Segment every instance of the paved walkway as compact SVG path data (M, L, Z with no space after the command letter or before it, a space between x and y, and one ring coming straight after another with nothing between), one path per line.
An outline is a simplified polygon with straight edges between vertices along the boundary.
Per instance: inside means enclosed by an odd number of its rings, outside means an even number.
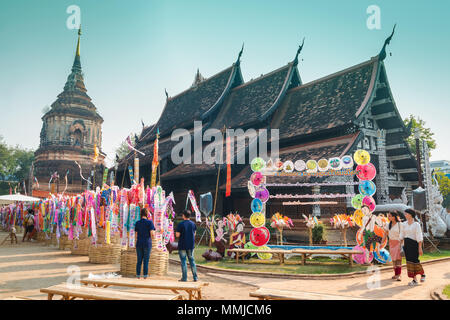
M356 278L329 280L295 280L277 279L258 277L228 275L209 273L208 275L230 280L243 284L251 285L257 287L280 289L348 296L361 297L366 299L423 300L427 300L431 299L430 294L431 290L445 283L450 283L450 260L445 262L435 263L423 266L427 276L426 282L416 287L410 287L407 285L410 280L406 274L406 269L403 270L403 280L400 282L391 280L393 273L387 272L382 272L377 275L372 273L367 275Z

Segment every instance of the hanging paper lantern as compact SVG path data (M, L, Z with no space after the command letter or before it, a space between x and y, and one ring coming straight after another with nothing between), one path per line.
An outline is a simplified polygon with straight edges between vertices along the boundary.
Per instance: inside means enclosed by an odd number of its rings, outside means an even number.
M270 234L269 230L265 227L258 227L260 228L255 228L251 230L250 235L250 239L251 243L257 247L260 247L265 245L269 242L270 238Z
M302 160L297 160L295 163L295 170L300 172L305 170L306 168L306 163Z
M354 153L354 161L359 165L365 165L369 163L370 161L370 155L367 151L360 149Z
M353 163L354 165L353 159L350 155L346 155L341 158L342 168L345 169L353 168Z
M256 186L260 185L263 180L264 177L261 172L255 172L251 175L250 180L255 186Z
M309 160L306 162L306 166L308 170L306 171L311 172L317 172L317 162L314 160Z
M327 171L329 169L329 165L328 160L324 159L320 159L317 164L318 164L318 170L322 172Z
M290 173L294 171L294 163L292 161L288 160L289 161L285 161L283 165L283 171L287 173Z
M252 212L261 212L263 208L263 204L261 200L259 199L253 199L251 203L251 208Z
M255 212L251 215L250 220L250 224L255 228L259 228L264 226L265 224L265 215L260 212Z
M255 186L250 182L252 181L248 181L248 189L249 193L252 198L255 198L255 195L256 191Z
M353 250L358 251L364 251L364 253L362 254L353 254L353 259L356 263L361 264L367 264L372 262L373 258L373 253L371 252L366 252L368 251L359 245L358 245L354 247Z
M265 165L265 161L261 158L257 157L258 158L254 158L251 163L251 169L255 172L260 172L263 168L264 170Z
M365 196L362 201L362 205L369 207L370 212L373 212L375 210L376 204L374 198L370 196Z
M357 176L360 180L372 180L375 178L376 174L376 170L375 166L371 163L367 163L369 164L362 165L358 165L356 169L358 171Z
M364 195L365 196L373 196L376 192L376 184L371 181L366 180L361 182L358 187L360 193Z
M265 187L257 187L256 190L255 194L255 198L259 199L264 203L269 199L269 195L270 195L268 191Z
M340 158L334 157L329 159L329 165L331 169L336 170L340 170L342 167L342 163Z
M389 253L386 249L383 249L379 250L379 255L375 250L373 253L374 259L383 264L385 264L392 261L391 257Z
M351 201L352 205L355 209L361 209L364 196L360 194L358 194L353 197Z

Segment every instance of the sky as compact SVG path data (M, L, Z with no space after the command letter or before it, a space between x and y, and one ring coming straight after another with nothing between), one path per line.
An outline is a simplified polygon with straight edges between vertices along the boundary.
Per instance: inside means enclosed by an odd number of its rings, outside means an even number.
M396 33L388 49L388 56L385 61L389 81L397 107L403 118L411 114L421 117L435 134L437 149L432 152L432 160L450 159L449 103L450 99L450 35L450 1L444 0L425 1L353 0L340 1L266 0L78 0L9 0L0 2L0 134L9 145L17 145L34 150L38 148L44 107L51 105L62 90L73 63L78 31L67 27L67 20L71 21L71 12L67 13L67 8L72 5L80 7L82 28L81 61L88 92L104 121L102 150L112 160L116 149L129 134L142 131L141 118L147 126L157 121L165 104L165 87L171 97L189 88L198 67L203 76L209 77L230 66L235 61L243 42L246 46L240 63L245 82L292 62L301 39L306 38L298 68L304 83L306 83L365 61L378 54L393 25L397 23ZM380 7L380 29L369 29L367 8L371 5Z

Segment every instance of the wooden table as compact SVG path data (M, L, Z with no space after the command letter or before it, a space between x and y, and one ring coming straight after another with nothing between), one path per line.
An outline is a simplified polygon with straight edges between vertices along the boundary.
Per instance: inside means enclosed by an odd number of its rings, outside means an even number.
M312 249L314 250L306 249L293 249L292 252L294 254L301 254L302 256L302 265L306 265L306 258L307 258L314 254L336 255L341 255L346 258L347 258L350 266L353 266L353 254L362 254L365 252L356 250L344 249L331 250L329 249Z
M47 288L40 289L40 292L48 294L48 300L52 300L54 295L60 295L62 296L61 300L73 300L77 298L88 300L182 300L182 295L178 294L169 294L137 293L100 288L82 286L71 288L69 288L65 282L64 284L57 285Z
M250 297L255 297L261 300L365 300L361 298L352 297L332 295L326 294L306 292L295 291L289 290L282 290L267 288L259 288L258 290L249 293Z
M188 296L188 300L202 300L202 288L210 284L206 282L181 282L177 281L165 280L150 279L142 280L131 278L122 278L100 279L90 279L86 278L79 281L84 285L92 285L96 287L106 288L110 286L130 287L139 288L169 290L176 294L179 294L179 291L183 291L187 292Z
M294 253L290 250L274 249L268 250L248 249L229 249L226 251L230 252L234 252L236 255L236 263L239 263L239 259L242 258L242 262L244 262L244 257L249 253L269 253L274 255L278 257L280 264L284 264L285 258L285 254L287 254Z

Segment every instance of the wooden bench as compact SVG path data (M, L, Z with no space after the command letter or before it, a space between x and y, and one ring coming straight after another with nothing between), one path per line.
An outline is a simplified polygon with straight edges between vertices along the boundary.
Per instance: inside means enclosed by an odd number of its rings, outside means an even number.
M268 250L248 249L229 249L226 251L230 252L234 252L236 255L236 263L239 263L239 259L242 258L242 262L244 262L244 258L247 254L252 253L269 253L274 255L279 259L280 263L280 264L284 264L285 258L285 254L289 254L293 252L290 250L274 249Z
M311 250L307 249L293 249L292 252L294 254L301 254L302 256L302 265L306 265L306 258L310 257L310 256L315 254L334 255L340 255L347 259L348 259L349 265L353 267L353 255L356 254L362 254L365 252L361 251L346 249L339 249L335 250L327 249L315 249Z
M169 290L176 294L179 294L179 291L186 291L189 297L188 300L202 300L202 288L210 284L206 282L182 282L167 280L160 280L152 279L142 280L130 278L96 279L90 279L86 278L79 281L84 285L92 285L96 287L106 288L110 286L128 287L139 288L154 289Z
M82 286L70 288L64 282L63 284L57 285L47 288L40 289L40 292L48 294L48 300L52 300L54 295L60 295L62 296L61 300L73 300L77 298L88 300L182 300L182 295L178 294L155 294L151 293L147 294L122 291L91 287Z
M306 292L287 290L282 290L266 288L260 288L255 291L249 293L250 297L255 297L261 300L365 300L361 298L333 295L317 293Z

